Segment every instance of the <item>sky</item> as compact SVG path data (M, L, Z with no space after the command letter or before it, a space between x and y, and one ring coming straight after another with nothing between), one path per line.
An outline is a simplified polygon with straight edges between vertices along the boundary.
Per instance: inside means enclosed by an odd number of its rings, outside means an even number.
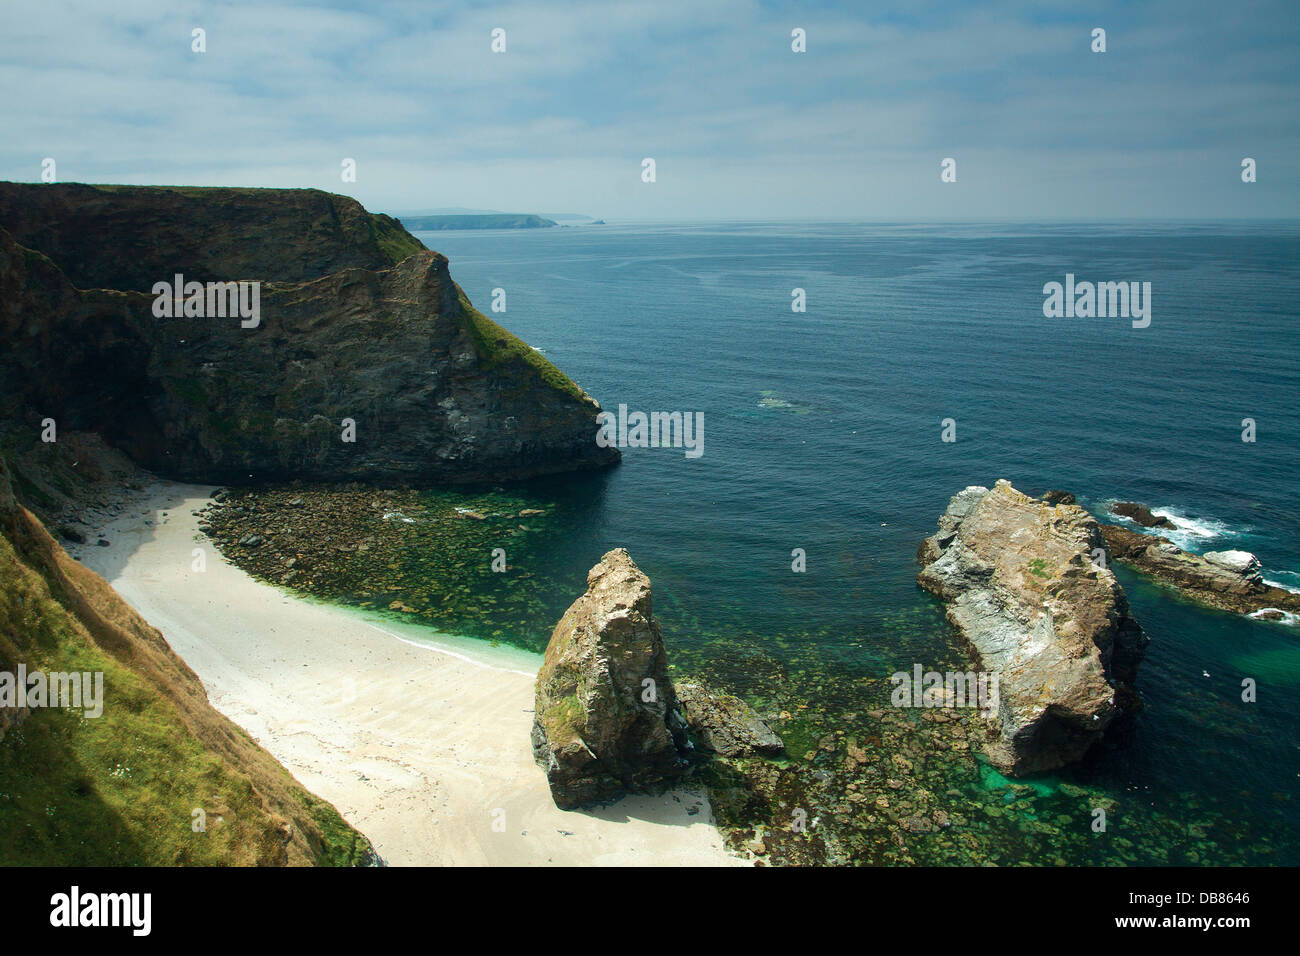
M771 3L752 0L529 0L500 4L404 0L299 4L178 0L0 0L0 180L40 181L43 160L53 158L58 181L322 188L354 196L371 209L399 214L452 206L513 212L581 213L613 220L806 219L926 220L1300 217L1300 5L1296 2L1042 2ZM1257 182L1242 183L1241 163L1255 159ZM941 163L955 159L956 182L941 182ZM1106 52L1092 51L1094 28L1106 30ZM195 28L205 30L206 53L192 50ZM343 160L355 160L356 182L343 181ZM805 31L806 52L792 50L794 29ZM505 52L491 50L495 29L505 30ZM642 181L645 158L655 160L655 182Z

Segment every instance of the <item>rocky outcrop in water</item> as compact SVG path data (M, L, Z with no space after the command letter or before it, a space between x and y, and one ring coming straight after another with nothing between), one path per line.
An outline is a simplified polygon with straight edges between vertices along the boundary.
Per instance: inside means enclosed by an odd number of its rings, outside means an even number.
M1184 550L1166 539L1114 525L1103 525L1101 529L1108 549L1113 559L1123 562L1199 603L1224 610L1271 619L1292 621L1291 615L1300 614L1300 595L1264 582L1260 574L1260 563L1254 554L1242 551L1208 552L1201 556Z
M784 750L784 743L747 703L732 695L716 692L697 682L683 682L676 685L677 698L693 737L704 748L725 757L775 756Z
M589 572L587 590L566 612L552 634L536 684L535 718L531 738L535 760L545 769L556 805L569 809L609 800L629 792L659 790L674 783L689 768L688 757L700 756L699 751L737 758L777 755L785 749L782 741L746 702L695 681L675 686L668 674L662 628L653 614L651 584L623 548L608 552Z
M1128 518L1145 528L1162 528L1173 529L1177 527L1176 523L1167 517L1154 514L1147 506L1134 502L1115 502L1109 506L1110 512L1118 516Z
M999 675L997 735L985 746L992 762L1006 773L1023 774L1052 769L1079 759L1122 712L1140 707L1132 686L1147 640L1129 612L1127 600L1113 573L1093 557L1104 545L1098 523L1080 507L1029 498L1002 480L991 490L973 485L954 496L939 523L939 531L921 546L919 583L946 601L948 618L971 648L979 667Z
M500 481L614 464L618 450L596 446L598 404L537 352L477 311L449 275L446 257L430 252L389 218L372 216L351 199L308 190L233 190L0 184L0 415L36 439L43 419L53 418L61 431L93 431L160 475L195 481L355 480L418 483ZM152 288L179 273L189 282L260 281L257 323L246 327L241 317L159 317Z

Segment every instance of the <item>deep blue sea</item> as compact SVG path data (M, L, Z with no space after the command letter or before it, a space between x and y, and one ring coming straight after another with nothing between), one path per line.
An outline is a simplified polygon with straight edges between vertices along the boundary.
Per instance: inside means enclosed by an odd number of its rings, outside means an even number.
M510 560L527 571L536 610L487 622L505 639L539 651L562 610L583 590L586 570L611 547L624 546L651 577L671 656L692 664L711 662L743 695L763 703L765 671L747 662L775 660L814 687L817 669L837 681L813 709L856 712L852 681L962 659L938 602L915 586L917 546L959 489L1006 478L1026 493L1065 488L1101 517L1109 499L1140 500L1181 520L1177 543L1197 551L1239 548L1257 553L1269 580L1300 589L1300 224L948 225L713 223L608 225L530 230L422 234L478 308L540 350L609 409L704 413L704 454L693 460L674 448L626 449L622 465L608 473L538 482L526 491L555 509L551 525ZM1038 784L1043 801L1011 828L992 810L987 825L1004 829L972 851L969 862L1300 863L1296 829L1300 822L1300 628L1250 620L1186 604L1121 568L1117 571L1151 643L1136 685L1148 704L1132 731L1086 766ZM1044 318L1042 286L1068 273L1081 280L1151 282L1151 324L1138 330L1125 318ZM991 801L1013 800L1005 780L969 764L950 792ZM1100 836L1076 822L1100 793L1110 803L1110 830ZM500 601L512 584L499 575L476 584ZM494 288L506 290L506 313L490 312ZM794 548L806 550L807 573L790 570ZM451 620L439 625L481 635L485 626ZM1258 701L1240 700L1246 677L1258 682ZM794 288L806 290L806 313L791 311ZM955 420L956 442L941 441L941 421ZM1245 418L1255 419L1256 442L1241 440Z

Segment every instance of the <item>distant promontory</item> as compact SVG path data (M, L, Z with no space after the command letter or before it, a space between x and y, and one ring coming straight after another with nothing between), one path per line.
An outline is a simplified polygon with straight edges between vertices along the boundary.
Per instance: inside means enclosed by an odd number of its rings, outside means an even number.
M532 214L501 214L443 215L414 216L401 218L402 225L408 230L416 232L427 231L478 229L521 229L553 227L557 225L556 221Z

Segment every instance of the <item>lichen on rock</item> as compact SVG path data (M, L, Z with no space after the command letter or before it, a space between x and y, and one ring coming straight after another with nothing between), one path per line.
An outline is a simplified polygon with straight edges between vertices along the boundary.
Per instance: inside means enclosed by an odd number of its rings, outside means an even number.
M661 628L653 614L650 582L623 548L608 552L588 573L586 592L571 605L553 631L537 681L532 743L535 760L545 769L554 800L561 808L573 808L611 799L627 792L661 789L673 783L685 769L689 742L668 667Z
M1123 711L1138 710L1141 702L1131 687L1148 639L1131 615L1124 592L1104 561L1095 560L1104 546L1098 522L1075 505L1050 503L1021 494L1003 479L991 490L974 485L953 497L936 533L921 546L919 584L945 600L947 617L968 644L980 666L1000 675L997 735L985 746L990 759L1003 772L1022 774L1055 768L1079 759Z

